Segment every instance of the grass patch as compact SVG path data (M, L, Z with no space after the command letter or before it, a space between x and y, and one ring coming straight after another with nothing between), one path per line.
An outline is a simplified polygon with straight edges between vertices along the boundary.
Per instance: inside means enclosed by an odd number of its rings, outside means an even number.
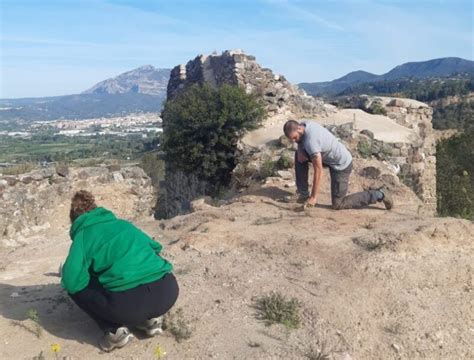
M299 301L296 298L288 299L277 291L256 300L255 307L257 311L257 318L264 321L267 325L276 324L274 323L282 324L289 329L294 329L299 327L300 323L299 309L300 305Z
M273 159L269 156L267 157L265 157L265 158L260 166L259 173L260 178L263 179L274 176L277 170L277 166L276 162L272 160Z
M164 319L163 326L163 330L168 330L173 336L178 343L179 343L190 338L192 334L192 330L188 320L184 316L182 308L178 308L175 313L167 315Z
M331 355L327 352L325 350L323 346L321 349L311 346L306 352L304 357L310 360L329 360L331 359Z
M362 140L358 142L357 149L358 153L362 156L361 157L366 159L371 157L372 153L372 144L368 141Z
M34 332L35 334L38 338L41 337L42 333L42 327L40 322L40 318L37 310L33 308L29 308L26 313L26 317L31 320L34 324Z

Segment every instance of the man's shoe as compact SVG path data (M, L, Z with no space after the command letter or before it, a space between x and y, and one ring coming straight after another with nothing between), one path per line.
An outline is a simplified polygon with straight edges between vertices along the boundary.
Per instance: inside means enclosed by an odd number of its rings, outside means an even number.
M394 201L392 196L389 191L385 188L382 188L378 190L381 191L383 195L383 197L382 201L384 204L387 210L389 210L393 209L394 205Z
M104 351L109 352L116 348L121 348L127 344L134 336L129 330L129 329L125 327L121 327L116 330L115 334L111 332L106 333L103 337L99 342L100 348Z
M309 196L303 195L296 193L285 197L281 199L282 202L289 203L295 203L304 204L308 200Z
M137 326L137 329L144 331L147 335L151 337L162 333L163 331L162 327L163 325L163 318L161 315L160 317L152 318L148 320L143 324L139 326Z

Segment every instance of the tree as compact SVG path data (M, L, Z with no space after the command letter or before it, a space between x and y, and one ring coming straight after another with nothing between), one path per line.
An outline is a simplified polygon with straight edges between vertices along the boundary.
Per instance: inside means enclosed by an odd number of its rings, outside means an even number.
M474 164L472 160L474 157L474 131L470 131L462 135L440 142L437 147L437 185L438 213L442 216L457 216L472 220L474 220Z
M257 128L264 117L264 110L260 103L251 95L245 93L243 89L234 86L224 85L216 89L207 84L200 85L196 84L181 92L175 99L166 102L162 114L164 128L162 149L166 152L165 158L169 167L174 169L193 174L208 184L207 192L212 195L216 194L222 186L228 185L231 177L231 172L236 165L237 143L247 131Z

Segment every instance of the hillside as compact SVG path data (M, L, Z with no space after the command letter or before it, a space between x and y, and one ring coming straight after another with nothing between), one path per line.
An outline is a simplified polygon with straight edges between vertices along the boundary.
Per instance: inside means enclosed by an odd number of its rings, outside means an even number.
M70 174L73 187L92 188L100 205L113 209L121 216L130 219L164 245L164 254L174 265L181 292L173 314L181 307L185 324L192 330L190 339L177 342L169 331L153 339L135 339L127 346L110 354L102 353L96 346L100 332L93 322L69 300L60 287L56 269L66 256L71 241L67 238L69 196L62 195L55 199L55 206L43 208L41 222L26 235L16 237L20 246L0 248L0 332L3 336L0 357L4 359L33 358L41 353L52 359L51 344L60 344L59 356L74 359L153 359L158 344L167 354L166 359L281 359L310 359L321 353L328 359L457 359L473 357L469 319L473 315L468 296L473 292L472 263L474 226L470 222L448 218L443 219L426 216L419 212L420 201L405 187L400 187L395 196L398 208L390 213L377 206L365 210L348 210L337 212L329 209L330 197L328 181L322 190L321 206L303 213L298 205L282 203L278 199L294 190L291 180L269 179L266 185L254 187L218 206L196 202L193 213L163 221L156 221L133 210L140 199L122 177L114 175L111 184L98 179L106 173L86 168L86 175ZM298 300L299 328L292 330L280 325L267 326L257 318L256 300L274 291ZM34 309L39 317L40 335L36 336L37 326L27 315L29 309ZM360 188L362 178L356 176L350 187Z
M150 65L147 65L121 74L116 77L102 81L80 94L53 97L10 99L0 99L0 121L27 121L65 119L83 119L101 117L111 117L141 112L161 112L162 103L166 96L166 89L170 73L170 69L157 69Z
M142 112L160 112L164 97L133 93L127 93L125 94L83 94L54 97L21 99L0 99L0 121L6 122L11 121L28 121L67 119L87 119L101 117L111 117Z
M311 95L319 96L328 95L335 95L343 91L352 86L368 83L372 83L395 80L410 79L423 79L431 77L443 78L454 75L463 75L474 76L474 61L451 57L446 58L434 59L426 61L414 62L409 62L396 67L384 74L378 75L363 71L358 71L352 72L340 78L327 82L302 83L298 85Z
M83 94L113 94L136 93L158 96L162 97L166 94L166 90L170 74L170 69L158 69L150 65L146 65L121 74L116 77L99 82L91 88L83 92Z

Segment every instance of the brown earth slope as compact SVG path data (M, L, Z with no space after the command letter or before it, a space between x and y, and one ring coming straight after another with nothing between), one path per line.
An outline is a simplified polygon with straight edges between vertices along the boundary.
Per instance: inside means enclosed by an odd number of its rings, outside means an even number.
M388 213L382 205L363 210L332 211L329 207L329 194L327 185L322 194L321 205L309 211L300 211L300 206L277 201L293 189L270 184L252 189L219 208L203 204L191 214L160 222L145 217L136 223L163 244L165 256L173 262L182 292L173 312L180 307L192 330L191 338L178 343L168 331L152 339L136 339L124 348L108 354L102 353L96 345L100 330L71 302L60 288L56 270L65 257L70 243L67 234L67 203L56 212L50 222L53 226L37 234L21 247L1 250L0 275L0 359L31 359L42 351L46 358L54 358L50 344L60 344L59 358L80 359L154 359L157 345L167 352L166 359L457 359L474 357L473 235L474 227L470 222L449 218L422 217L419 213L419 201L407 192L396 193L397 208ZM255 300L273 291L277 291L300 302L301 326L291 331L280 324L268 326L256 318ZM116 206L114 197L103 195L100 204L112 207L120 214L124 207ZM38 337L35 333L39 328L26 316L29 309L37 310L41 332ZM319 350L328 357L315 357Z

